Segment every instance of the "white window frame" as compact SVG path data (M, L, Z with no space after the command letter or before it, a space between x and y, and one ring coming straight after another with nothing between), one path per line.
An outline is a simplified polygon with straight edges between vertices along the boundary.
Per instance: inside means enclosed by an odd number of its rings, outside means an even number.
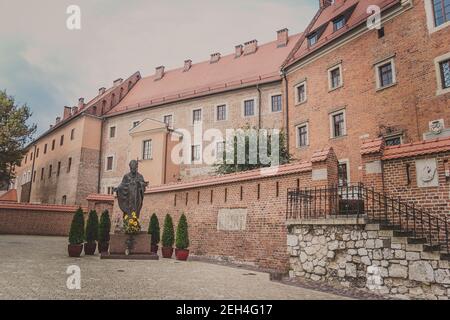
M393 86L397 84L396 72L395 61L395 57L391 57L376 63L374 66L375 70L376 84L376 89L378 90L382 90ZM380 67L389 63L391 64L392 74L392 83L388 85L384 86L381 86L380 71Z
M424 0L424 3L426 15L426 21L428 29L429 34L436 32L450 26L450 21L448 21L439 26L435 27L435 20L434 11L433 7L432 0Z
M383 138L384 140L384 141L397 138L400 138L400 144L403 144L403 133L397 133L399 134L388 135Z
M172 117L172 121L171 126L168 127L170 128L174 128L175 119L174 114L175 113L167 113L169 114L164 114L162 117L162 122L165 123L165 118L166 116L170 116Z
M307 94L307 82L308 81L304 80L303 81L294 86L295 98L295 105L299 105L307 102L308 97ZM302 86L304 86L305 90L305 99L302 101L299 100L298 89L298 88Z
M198 107L196 108L192 108L191 111L191 116L190 114L191 121L191 125L193 125L198 124L203 122L203 116L204 118L203 109L202 107ZM196 110L200 110L201 116L201 117L200 121L196 122L194 122L194 111Z
M223 161L223 155L225 152L225 146L226 148L225 141L223 140L219 140L221 141L216 141L215 148L214 150L215 154L216 161ZM219 154L218 153L218 145L221 144L223 145L223 151L222 158L218 159Z
M343 87L344 83L343 76L342 67L342 63L341 63L334 65L327 70L328 78L328 83L329 91L333 91ZM332 71L336 70L337 68L339 71L339 76L340 82L338 86L334 87L332 87L332 79L331 75Z
M296 142L296 147L299 149L303 149L309 147L309 141L310 143L309 134L310 134L309 129L309 122L307 121L305 122L299 123L299 124L295 126ZM299 132L297 131L302 127L306 127L306 145L302 146L300 146Z
M115 170L115 161L116 163L115 155L111 154L110 154L105 157L105 168L104 166L105 172L111 172ZM111 157L113 158L112 163L112 169L108 169L108 158L109 158Z
M436 95L440 95L448 93L450 93L450 88L443 88L442 77L440 67L440 63L446 60L450 59L450 52L446 53L446 54L439 56L434 59L435 68L435 72L437 81L437 86Z
M283 96L281 92L276 92L274 93L270 93L269 96L269 101L268 106L269 104L269 113L282 113L283 111ZM281 110L279 111L272 111L272 97L277 96L280 95L281 97Z
M151 139L145 139L143 140L142 141L142 160L144 161L153 160L153 140ZM144 148L145 144L143 144L147 141L151 142L150 143L149 146L150 150L149 154L150 154L148 159L144 158Z
M226 103L217 103L219 104L215 104L214 109L214 122L223 122L228 120L229 116L229 111L228 104ZM218 107L220 106L225 106L225 119L221 120L219 120L217 119L218 111Z
M111 140L115 139L117 136L117 125L110 125L108 128L108 139ZM111 132L111 128L115 127L113 128L115 128L115 136L113 137L112 138L110 134Z
M200 160L201 162L202 150L201 144L192 144L190 150L190 159L192 163L198 163ZM193 147L198 147L199 149L199 155L198 159L196 158L194 158Z
M330 113L329 114L330 136L331 139L336 139L344 137L347 135L347 127L346 112L345 108L344 108L337 110ZM343 135L339 136L334 136L334 122L333 117L339 113L343 113L344 119L344 130Z
M242 114L241 114L243 118L251 118L257 116L259 110L258 109L258 99L255 97L247 97L249 98L244 98L241 103L241 106ZM245 115L245 102L252 100L253 100L254 104L254 114L252 115Z

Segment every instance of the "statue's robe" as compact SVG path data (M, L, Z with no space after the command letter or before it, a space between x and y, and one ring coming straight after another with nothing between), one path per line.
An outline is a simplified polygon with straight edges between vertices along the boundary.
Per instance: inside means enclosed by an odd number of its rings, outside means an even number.
M117 191L118 203L120 208L124 214L131 215L132 212L136 212L137 218L139 218L142 207L144 194L146 186L146 183L142 175L138 173L135 174L129 173L123 177L121 184L117 187Z

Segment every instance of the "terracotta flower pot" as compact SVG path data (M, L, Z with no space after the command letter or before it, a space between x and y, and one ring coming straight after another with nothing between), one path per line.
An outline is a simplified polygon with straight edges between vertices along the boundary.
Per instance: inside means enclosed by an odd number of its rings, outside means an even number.
M171 258L173 254L173 248L171 247L162 247L162 254L163 258Z
M175 253L176 259L182 261L186 261L188 258L189 254L189 250L185 249L175 249Z
M92 242L94 243L84 243L84 249L85 255L94 255L96 250L97 245L96 242Z
M76 245L72 244L69 244L68 247L68 251L69 257L80 257L81 253L83 249L83 245L81 244Z
M109 242L99 242L98 245L98 251L101 253L107 253L109 249Z
M151 253L157 254L158 252L158 245L153 245L152 243L151 248Z

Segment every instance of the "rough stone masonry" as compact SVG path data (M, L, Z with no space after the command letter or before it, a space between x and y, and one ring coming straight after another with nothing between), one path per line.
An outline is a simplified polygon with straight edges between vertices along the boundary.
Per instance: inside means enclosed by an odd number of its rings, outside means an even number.
M439 252L424 252L422 244L408 244L406 238L393 236L393 230L380 230L379 224L333 224L337 221L319 222L305 222L301 224L291 225L287 240L288 250L290 257L290 277L302 277L317 281L325 281L349 287L356 287L377 293L403 299L438 299L447 300L450 295L450 278L449 261L441 260Z

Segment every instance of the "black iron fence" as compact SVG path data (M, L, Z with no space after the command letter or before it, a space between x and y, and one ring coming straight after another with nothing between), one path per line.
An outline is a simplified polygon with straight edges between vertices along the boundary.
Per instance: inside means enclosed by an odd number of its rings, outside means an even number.
M399 198L389 196L385 193L377 192L372 188L368 188L361 184L356 185L324 187L301 189L288 189L287 196L287 219L310 219L365 216L371 222L376 222L395 231L399 235L410 237L414 243L426 243L434 250L443 249L450 253L449 232L450 227L448 217L429 213Z

